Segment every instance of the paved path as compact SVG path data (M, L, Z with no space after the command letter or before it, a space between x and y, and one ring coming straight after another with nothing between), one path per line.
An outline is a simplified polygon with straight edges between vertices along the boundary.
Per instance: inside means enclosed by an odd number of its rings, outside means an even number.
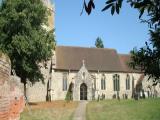
M86 120L86 117L85 119L86 115L86 104L89 102L85 101L80 101L80 102L74 114L74 116L73 120Z

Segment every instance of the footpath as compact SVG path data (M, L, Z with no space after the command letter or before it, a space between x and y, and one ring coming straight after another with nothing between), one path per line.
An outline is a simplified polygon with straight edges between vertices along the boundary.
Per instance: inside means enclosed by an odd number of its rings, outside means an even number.
M86 120L86 106L88 102L86 101L80 101L80 102L77 108L76 109L75 113L74 114L73 120Z

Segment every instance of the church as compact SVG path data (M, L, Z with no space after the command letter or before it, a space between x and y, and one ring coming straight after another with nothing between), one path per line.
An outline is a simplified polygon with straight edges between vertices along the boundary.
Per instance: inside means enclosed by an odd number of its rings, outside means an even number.
M160 96L160 87L159 83L156 87L151 87L151 83L148 80L146 76L144 76L143 72L129 68L128 64L130 60L130 55L124 54L119 54L115 49L101 48L96 48L69 46L56 46L55 50L51 59L46 63L45 67L41 64L41 70L44 76L45 80L45 84L42 84L42 82L38 82L33 85L29 82L27 84L27 97L29 102L34 102L50 100L63 100L68 99L76 101L85 100L109 99L120 98L120 99L127 98L132 98L135 92L139 94L143 91L146 96L151 96L156 92L156 96ZM49 0L45 0L45 4L51 9L51 5ZM50 17L51 28L53 27L53 23L52 22L54 17L53 13Z
M42 101L46 101L48 94L51 100L65 100L69 92L70 94L71 100L77 101L82 100L94 100L100 98L108 99L119 98L121 99L126 97L128 98L132 98L134 92L139 92L145 89L145 92L150 92L149 94L156 89L160 91L160 86L158 86L151 91L147 85L147 76L146 78L141 71L134 70L128 67L128 63L130 59L130 55L118 54L115 49L99 48L87 48L83 47L63 46L57 46L51 61L49 61L46 67L42 67L41 70L44 75L45 79L45 84L38 82L32 86L28 84L27 91L28 100L33 102ZM160 92L159 91L158 96L159 96ZM145 88L142 87L145 86Z

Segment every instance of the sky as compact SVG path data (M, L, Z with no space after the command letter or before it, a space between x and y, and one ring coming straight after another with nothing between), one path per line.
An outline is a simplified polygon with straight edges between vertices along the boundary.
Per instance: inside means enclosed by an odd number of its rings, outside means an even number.
M107 0L95 0L96 7L89 16L84 12L80 17L80 15L82 8L83 4L83 0L52 0L52 1L55 5L55 31L57 43L57 45L74 46L91 47L95 47L95 41L97 37L100 37L103 41L105 48L112 48L116 49L118 53L122 53L126 54L130 52L134 47L140 48L140 47L144 46L145 41L149 39L147 25L143 23L141 23L137 16L139 15L138 11L132 8L128 4L124 2L124 3L121 10L120 15L116 15L112 16L109 10L105 12L101 12L101 10L105 5L105 1Z

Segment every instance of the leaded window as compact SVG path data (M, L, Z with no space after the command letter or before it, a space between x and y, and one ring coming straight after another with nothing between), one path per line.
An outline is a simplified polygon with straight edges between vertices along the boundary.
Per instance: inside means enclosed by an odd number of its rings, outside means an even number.
M101 81L101 90L105 90L106 88L106 78L104 74L102 74Z
M118 74L114 74L116 75L113 75L113 87L114 91L120 91L120 76Z
M67 91L67 83L68 79L67 81L68 77L68 74L67 73L63 73L63 91Z
M96 90L96 77L94 80L94 87Z
M127 73L126 82L126 90L130 90L130 77Z
M134 76L132 74L132 92L134 89Z

